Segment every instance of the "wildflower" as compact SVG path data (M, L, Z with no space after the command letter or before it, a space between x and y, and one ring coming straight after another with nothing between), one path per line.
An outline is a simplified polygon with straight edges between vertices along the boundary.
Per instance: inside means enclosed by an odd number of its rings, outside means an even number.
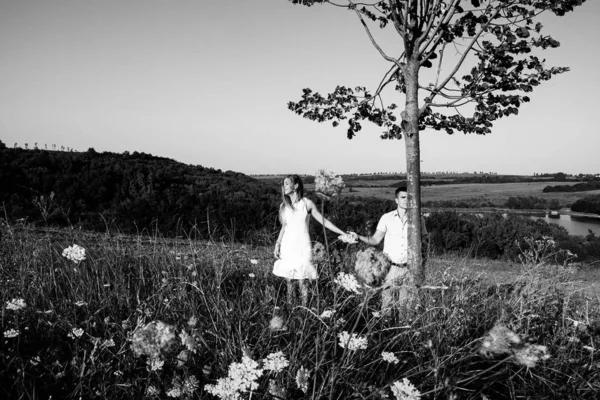
M346 273L340 272L334 280L335 283L343 287L345 290L360 294L360 285L354 276L350 274Z
M182 330L179 336L181 340L182 345L183 345L191 352L196 353L197 343L194 337L186 332L185 330Z
M217 379L217 383L213 385L209 384L205 385L206 391L222 399L235 399L239 398L240 393L250 390L256 390L258 387L257 379L263 374L263 370L258 368L258 363L247 356L243 355L241 363L233 363L229 366L228 377Z
M330 318L335 314L335 310L324 310L320 316L321 319L326 319Z
M189 376L188 378L184 380L182 387L182 390L184 394L192 394L197 390L199 386L199 382L197 378L194 376Z
M488 333L484 339L480 349L480 353L485 356L511 353L511 346L518 345L521 341L519 336L508 328L497 323Z
M87 305L87 303L83 301L78 301L74 303L77 307L81 307L85 305Z
M115 370L113 374L118 377L123 375L123 372L119 370L116 371Z
M329 196L335 196L341 192L345 185L341 176L337 176L333 171L328 171L321 169L316 173L315 178L315 191L324 195Z
M164 365L164 360L163 360L159 358L149 358L147 361L147 363L150 369L150 371L157 371L161 370Z
M38 356L35 357L31 359L30 358L30 362L33 366L37 366L41 361L40 357Z
M258 264L258 260L256 259L250 259L250 263L254 265L257 265Z
M370 247L362 251L358 251L354 268L358 277L368 285L381 286L391 267L391 262L387 256L382 252Z
M195 327L198 321L198 319L194 316L192 316L188 321L188 326L193 327Z
M78 338L82 336L84 332L83 329L79 328L73 328L72 330L67 336L71 338Z
M86 252L84 248L75 244L73 244L73 245L64 249L62 253L62 256L77 264L78 263L86 259Z
M166 392L166 395L170 397L177 398L181 396L182 394L181 390L178 387L174 387L172 388Z
M275 372L280 372L289 365L289 361L285 357L281 351L279 352L269 354L266 358L263 359L263 369Z
M274 379L270 379L267 391L269 395L273 398L278 399L283 399L287 398L287 393L285 389L279 385L278 384Z
M397 400L417 400L421 398L421 394L411 382L407 378L403 378L402 382L397 381L392 384L391 388L392 392Z
M4 332L4 337L7 338L12 338L16 337L20 334L20 330L10 329Z
M514 361L518 364L531 368L535 367L538 361L542 360L546 360L550 358L546 346L529 344L515 351L514 352Z
M173 327L160 321L152 321L142 328L138 328L133 332L132 339L132 348L136 356L146 355L151 358L158 358L162 354L167 353L176 345L176 335Z
M311 255L311 259L312 263L317 264L324 261L326 258L326 254L327 256L326 250L323 244L319 242L315 242L313 246L312 245Z
M248 277L249 276L251 278L255 278L255 274L253 273L249 273Z
M387 362L392 364L396 364L399 363L399 359L391 352L385 352L385 351L381 353L382 357L383 360Z
M11 310L18 311L25 308L27 306L24 300L22 299L16 299L16 298L6 302L6 308L7 310Z
M367 342L368 344L367 338L363 336L359 336L355 333L349 334L346 330L338 334L339 342L339 346L343 348L347 348L349 350L353 351L361 349L367 349Z
M276 316L273 316L269 324L269 327L271 331L280 331L288 329L285 327L283 319L279 316L275 315Z
M584 346L586 345L582 346L584 350L585 349L589 351L592 352L596 351L595 350L595 348L590 346Z
M101 347L107 348L114 347L115 345L115 343L113 339L112 338L107 340L106 340L102 343Z
M384 314L380 311L375 311L372 314L374 319L375 318L381 318L383 315Z
M159 389L152 385L148 386L145 392L145 396L148 397L155 397L159 395L160 393Z
M310 371L309 371L303 367L302 365L298 371L297 370L296 377L296 383L297 387L305 393L307 393L308 389L308 380L310 376Z

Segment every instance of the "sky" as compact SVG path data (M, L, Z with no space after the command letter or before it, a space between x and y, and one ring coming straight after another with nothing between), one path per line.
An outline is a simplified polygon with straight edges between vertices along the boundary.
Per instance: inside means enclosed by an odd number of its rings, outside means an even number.
M144 152L194 165L253 174L312 173L324 168L339 173L406 172L404 140L380 140L380 129L367 123L354 139L348 141L344 124L336 128L304 119L288 110L287 102L299 100L306 86L325 95L338 85L376 87L389 66L372 45L354 13L327 5L302 7L285 0L34 0L22 1L0 0L0 139L8 146L68 147L77 151ZM561 42L561 47L538 53L550 65L571 67L571 71L543 83L530 96L532 101L521 106L519 115L497 121L491 134L483 136L425 130L421 134L421 171L495 172L500 174L567 173L600 173L600 138L598 127L600 81L598 71L600 63L600 0L590 0L565 17L543 16L544 32ZM388 30L373 29L385 52L395 56L401 50ZM403 105L403 99L390 93L383 100Z

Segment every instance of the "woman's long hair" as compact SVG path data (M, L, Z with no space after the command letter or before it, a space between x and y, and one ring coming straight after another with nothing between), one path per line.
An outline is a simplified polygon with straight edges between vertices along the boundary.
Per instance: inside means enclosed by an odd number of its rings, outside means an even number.
M301 179L298 175L288 175L282 179L281 190L283 205L292 208L291 198L285 194L283 186L285 179L290 179L293 185L299 185L296 189L297 197L298 200L302 199L304 195L303 183Z

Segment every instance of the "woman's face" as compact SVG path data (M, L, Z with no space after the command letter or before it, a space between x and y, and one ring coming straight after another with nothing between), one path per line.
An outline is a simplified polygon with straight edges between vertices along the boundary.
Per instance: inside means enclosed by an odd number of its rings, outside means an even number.
M289 195L295 192L296 188L297 185L293 184L292 180L288 178L285 178L282 185L284 194L287 195Z

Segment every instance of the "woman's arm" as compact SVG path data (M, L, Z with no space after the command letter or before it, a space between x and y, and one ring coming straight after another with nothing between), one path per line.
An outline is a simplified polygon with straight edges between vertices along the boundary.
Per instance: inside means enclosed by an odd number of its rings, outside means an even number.
M274 254L275 258L279 259L280 257L280 251L281 241L282 241L285 230L286 224L284 218L281 218L282 207L280 207L280 221L282 225L281 229L279 233L278 238L275 245Z
M341 235L345 234L345 232L341 230L336 226L332 223L320 213L314 203L309 199L305 199L306 201L307 209L312 216L316 220L328 229L332 231Z

